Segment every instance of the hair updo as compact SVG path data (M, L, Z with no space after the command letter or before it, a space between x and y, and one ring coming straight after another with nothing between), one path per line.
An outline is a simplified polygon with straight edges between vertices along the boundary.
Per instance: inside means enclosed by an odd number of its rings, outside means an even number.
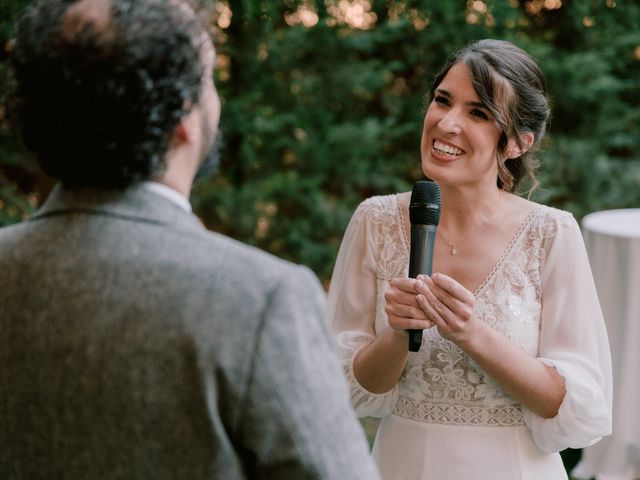
M535 174L538 164L534 156L534 152L544 137L550 121L550 111L544 75L534 60L523 50L508 41L486 39L471 43L453 55L436 76L430 91L431 100L435 91L452 66L461 63L467 66L475 90L482 104L489 110L501 129L501 133L497 147L498 176L497 187L513 193L524 176L528 176L532 182L532 190L537 184ZM524 152L519 157L507 158L506 150L509 139L513 139ZM529 132L534 135L534 143L525 151L521 136Z

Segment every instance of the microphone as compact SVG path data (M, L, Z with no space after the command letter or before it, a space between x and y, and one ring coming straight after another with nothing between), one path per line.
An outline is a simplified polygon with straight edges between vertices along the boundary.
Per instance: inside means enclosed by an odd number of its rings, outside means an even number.
M431 181L418 181L413 185L409 208L409 214L411 226L409 277L414 278L421 274L431 275L436 232L440 217L441 202L439 185ZM410 329L409 334L409 351L414 352L419 351L422 341L422 329Z

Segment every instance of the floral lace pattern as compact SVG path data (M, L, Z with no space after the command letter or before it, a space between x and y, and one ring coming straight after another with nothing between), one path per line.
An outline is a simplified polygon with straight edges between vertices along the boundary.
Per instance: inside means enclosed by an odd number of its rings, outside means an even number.
M447 424L466 425L506 426L524 424L523 413L519 404L503 392L491 378L456 345L440 336L435 327L424 331L423 346L419 352L411 353L399 384L399 397L394 409L395 414L418 421ZM474 294L476 298L476 311L481 319L532 356L537 356L540 330L541 296L540 266L544 256L544 241L556 234L558 222L571 222L570 213L539 205L526 219L492 270ZM377 226L377 285L376 330L387 324L384 295L391 279L408 274L409 249L404 227L404 220L397 195L372 198L363 203L368 219Z
M376 332L387 324L384 295L388 288L391 280L400 276L407 274L409 265L409 248L405 232L403 215L399 205L398 195L372 197L363 202L362 207L364 216L378 228L376 240L376 251L378 252L376 277Z

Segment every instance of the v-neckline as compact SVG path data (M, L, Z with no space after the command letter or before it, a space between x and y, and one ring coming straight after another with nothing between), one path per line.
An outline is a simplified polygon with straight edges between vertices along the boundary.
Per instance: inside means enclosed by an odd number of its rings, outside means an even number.
M473 293L474 297L477 298L496 275L512 251L514 247L534 218L543 206L538 204L525 218L507 246L505 248L494 265Z
M504 263L523 233L536 215L544 205L537 205L529 212L516 231L512 238L498 258L496 262L473 293L474 297L477 298L496 275ZM410 241L407 234L405 219L400 200L400 192L396 196L396 205L402 233L401 237L403 240L404 248L407 254L408 259L410 255Z

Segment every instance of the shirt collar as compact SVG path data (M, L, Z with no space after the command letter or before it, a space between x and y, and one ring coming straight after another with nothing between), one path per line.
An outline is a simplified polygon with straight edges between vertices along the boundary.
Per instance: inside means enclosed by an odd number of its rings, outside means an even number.
M146 190L161 196L177 205L181 208L190 213L192 213L192 207L187 198L177 191L161 183L154 181L146 181L142 183L142 187Z

